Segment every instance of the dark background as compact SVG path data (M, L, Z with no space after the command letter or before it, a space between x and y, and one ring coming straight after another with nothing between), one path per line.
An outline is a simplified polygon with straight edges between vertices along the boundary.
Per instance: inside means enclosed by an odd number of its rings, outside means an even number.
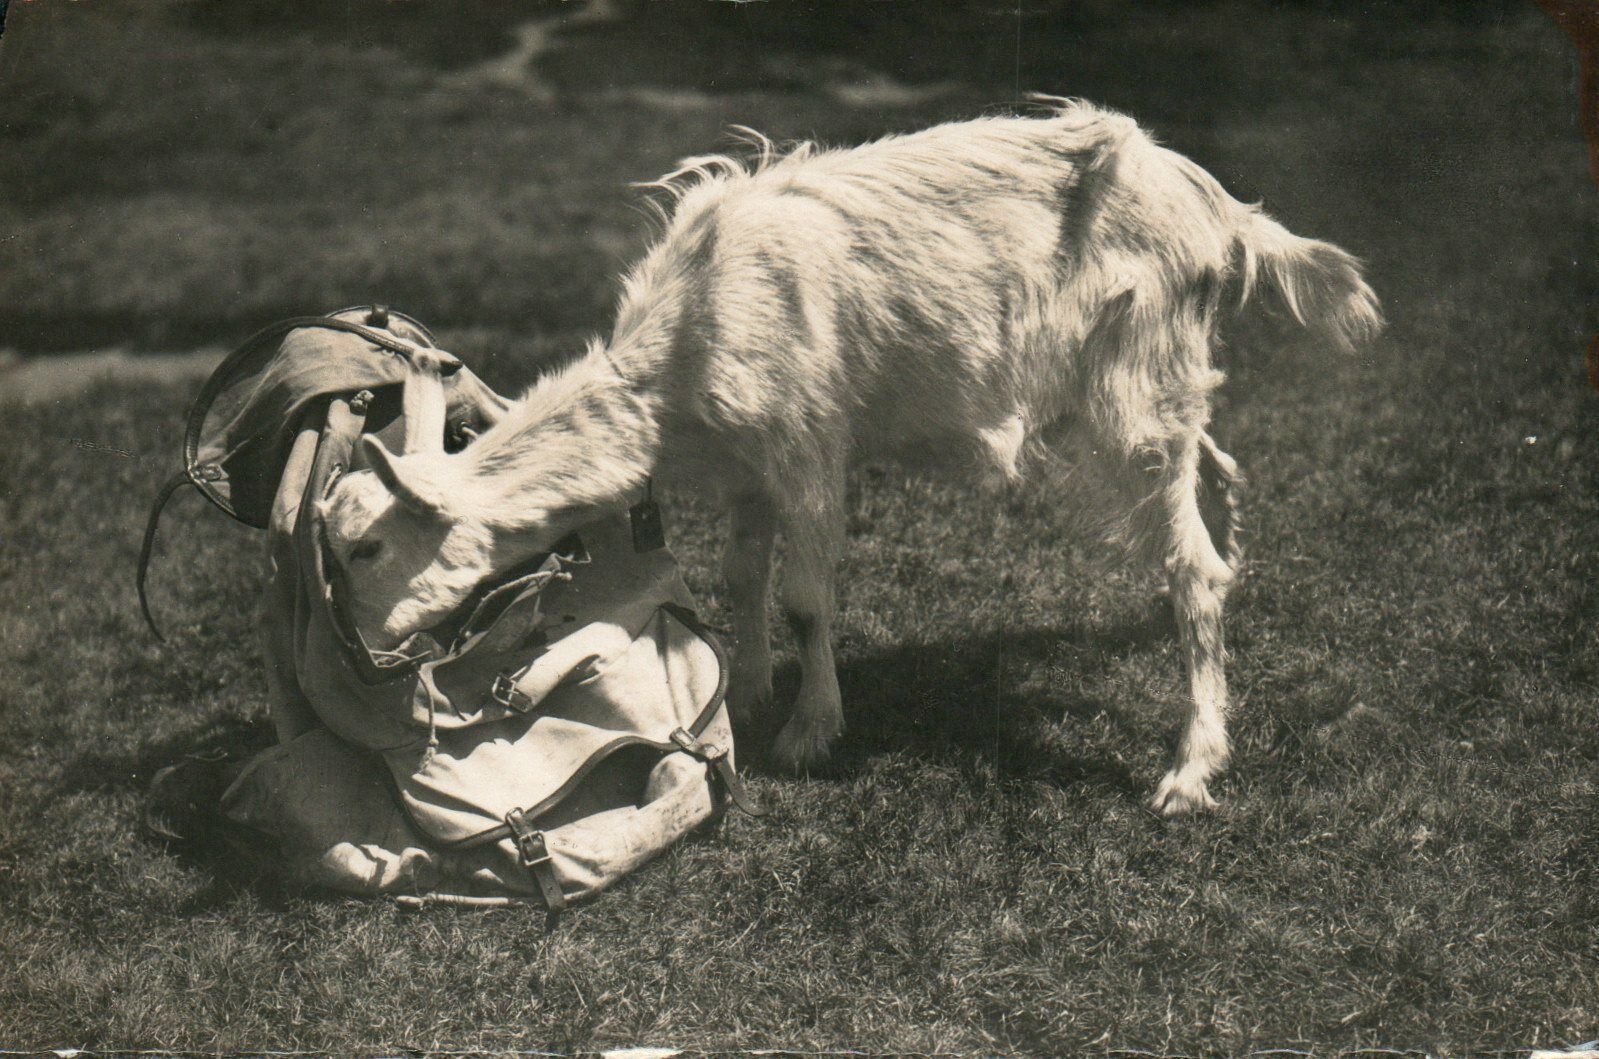
M1001 107L1032 90L1082 96L1132 112L1164 139L1212 168L1240 198L1266 198L1291 223L1376 251L1345 223L1332 232L1329 193L1372 221L1423 223L1391 200L1397 193L1464 222L1515 198L1528 161L1575 129L1571 61L1557 33L1529 4L1245 3L916 2L750 3L616 1L601 8L501 1L356 0L295 6L260 0L178 0L132 5L37 1L13 4L0 99L0 226L0 341L22 352L132 343L150 349L227 340L265 319L383 296L432 323L529 333L603 327L613 300L612 280L648 236L626 183L655 177L681 156L727 146L722 128L737 121L776 136L844 143ZM519 28L543 21L549 39L535 59L498 74L487 66L513 52Z

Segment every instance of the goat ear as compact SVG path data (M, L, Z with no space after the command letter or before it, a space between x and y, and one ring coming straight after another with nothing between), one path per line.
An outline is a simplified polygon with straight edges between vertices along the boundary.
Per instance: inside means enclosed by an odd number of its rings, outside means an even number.
M366 461L382 483L406 508L419 514L439 516L443 514L442 498L425 484L414 480L414 476L408 474L401 457L394 455L374 435L363 435L359 441Z

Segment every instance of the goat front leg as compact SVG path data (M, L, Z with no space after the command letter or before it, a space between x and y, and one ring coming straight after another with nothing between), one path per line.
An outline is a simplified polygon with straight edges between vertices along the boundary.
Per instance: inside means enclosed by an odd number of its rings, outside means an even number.
M798 773L825 761L843 726L841 699L831 641L836 602L836 569L843 540L842 473L838 481L827 483L827 497L784 515L785 550L780 602L796 639L802 679L792 716L781 731L771 751L774 765Z
M724 576L729 590L736 641L726 698L733 723L744 728L767 712L772 698L772 669L768 615L768 603L776 521L769 501L759 497L744 497L732 505L729 534L724 560Z

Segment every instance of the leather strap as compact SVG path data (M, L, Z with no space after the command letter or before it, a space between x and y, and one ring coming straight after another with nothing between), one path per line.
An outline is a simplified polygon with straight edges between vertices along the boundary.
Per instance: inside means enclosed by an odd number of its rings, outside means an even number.
M730 676L730 661L720 639L699 618L695 611L674 602L667 601L660 604L660 608L679 621L711 648L718 662L718 685L687 730L694 736L701 735L724 703Z
M519 863L532 874L547 908L552 913L563 911L567 902L549 855L543 831L538 831L523 810L514 809L504 817L519 851Z
M702 742L680 727L671 733L672 742L684 752L707 764L728 798L735 806L748 815L758 817L766 815L766 809L748 793L740 781L727 756L727 750L715 744Z
M188 470L180 470L172 475L162 486L148 515L139 555L136 580L137 593L142 614L147 624L158 641L165 643L166 639L156 624L151 611L147 595L147 574L160 518L165 507L178 490L186 486L197 486Z
M743 786L725 750L713 744L701 743L699 738L724 703L729 681L730 662L719 638L699 618L693 610L672 602L664 602L661 608L684 625L711 647L718 663L719 677L716 689L690 727L676 730L669 737L679 748L710 765L713 776L731 802L747 815L758 817L766 815L766 810Z

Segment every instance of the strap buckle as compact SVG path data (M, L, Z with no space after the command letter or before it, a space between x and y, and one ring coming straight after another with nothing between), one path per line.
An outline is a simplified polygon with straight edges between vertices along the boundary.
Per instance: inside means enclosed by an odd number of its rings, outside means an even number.
M505 671L496 675L490 689L490 697L503 707L518 713L526 713L534 707L533 698L516 687L514 675Z
M514 808L504 817L518 848L521 866L531 869L550 860L543 832L536 829L521 808Z
M671 741L686 753L709 764L725 759L728 751L712 743L701 743L685 729L677 728L670 735Z
M520 865L532 874L547 908L553 914L564 909L567 902L559 879L552 864L544 833L537 830L523 809L515 808L505 815L505 821L517 848Z
M707 764L714 779L720 786L726 798L746 814L755 817L766 816L766 809L747 792L728 759L728 750L712 743L702 743L685 729L679 728L671 733L669 739L682 751Z

